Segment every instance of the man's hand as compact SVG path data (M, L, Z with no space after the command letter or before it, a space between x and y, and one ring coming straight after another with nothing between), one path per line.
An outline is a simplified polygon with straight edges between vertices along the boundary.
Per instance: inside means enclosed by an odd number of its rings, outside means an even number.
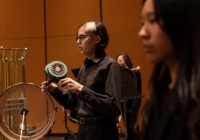
M44 81L43 83L42 81L41 90L44 94L45 93L53 92L57 87L57 85L53 83L51 83L48 85L46 85L46 82L48 81Z
M82 90L83 87L84 86L75 81L70 78L63 78L65 79L61 79L59 82L59 84L62 88L64 92L70 91L76 93L80 93L81 89Z

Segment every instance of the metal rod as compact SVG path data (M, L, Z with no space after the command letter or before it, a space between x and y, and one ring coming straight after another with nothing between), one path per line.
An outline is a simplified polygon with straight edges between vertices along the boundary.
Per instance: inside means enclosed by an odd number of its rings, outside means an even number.
M3 68L2 59L2 50L0 50L0 77L1 75L0 82L0 93L4 92L3 91L3 70L2 66Z
M8 109L4 109L4 113L6 111L11 111L18 110L22 110L20 109L24 106L19 107L21 108L16 108Z
M14 98L16 99L7 99L7 101L23 101L27 98L16 98L18 99Z
M21 58L22 62L22 82L25 83L25 58L27 49L26 47Z
M9 107L16 106L17 105L24 105L24 103L13 103L11 104L5 104L4 107L8 106ZM25 106L23 106L23 107L24 107Z
M125 140L128 138L127 128L127 124L126 111L126 101L123 102L124 106L124 119L125 133Z
M20 140L21 140L22 136L22 133L24 125L24 120L25 112L24 110L23 115L21 127L21 131Z
M14 75L15 79L14 82L15 84L19 82L19 78L18 74L19 76L18 69L18 51L15 50L14 53L14 67L15 71L14 69Z
M0 50L12 50L25 51L28 49L26 48L6 48L0 47Z

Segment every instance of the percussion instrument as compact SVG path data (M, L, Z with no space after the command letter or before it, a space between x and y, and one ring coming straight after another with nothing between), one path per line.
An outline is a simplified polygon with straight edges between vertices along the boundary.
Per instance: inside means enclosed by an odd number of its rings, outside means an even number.
M65 78L67 73L67 66L62 62L58 61L54 61L46 65L44 72L50 79L46 84L47 85L52 82L56 82L56 83L61 79Z
M18 139L26 140L33 139L37 140L42 138L43 136L47 134L54 123L56 111L56 107L55 107L53 102L49 95L41 92L41 88L38 86L31 83L19 83L11 87L8 87L0 96L0 130L2 134L6 137L11 140L20 140ZM26 116L23 116L22 113L25 109L27 111ZM22 120L23 118L24 117L24 120Z

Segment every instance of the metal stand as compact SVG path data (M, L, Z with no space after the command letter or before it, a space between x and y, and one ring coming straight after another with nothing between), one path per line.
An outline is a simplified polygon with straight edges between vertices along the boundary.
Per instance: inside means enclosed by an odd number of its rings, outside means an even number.
M68 110L64 109L64 107L62 107L64 112L64 116L65 120L64 118L65 124L65 126L67 130L67 133L65 135L65 139L63 140L67 140L69 138L75 140L77 140L77 138L75 134L70 130L69 129L67 125L67 111Z
M124 131L125 135L124 133L125 137L125 140L127 140L128 136L127 129L127 119L126 112L127 114L126 109L126 102L133 99L136 99L144 97L144 95L140 95L138 96L124 97L121 102L123 102L124 106L123 104L124 113L123 111L124 119L124 125L125 133Z

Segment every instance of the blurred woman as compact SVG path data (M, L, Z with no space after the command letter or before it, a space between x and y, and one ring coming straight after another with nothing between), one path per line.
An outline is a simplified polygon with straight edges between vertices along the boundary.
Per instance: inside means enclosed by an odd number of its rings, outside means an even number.
M200 83L200 25L200 0L146 0L144 3L141 15L142 26L139 35L142 39L144 51L146 54L148 60L155 65L150 82L150 89L149 87L150 94L148 94L147 100L142 112L143 117L142 140L199 140L200 138Z

